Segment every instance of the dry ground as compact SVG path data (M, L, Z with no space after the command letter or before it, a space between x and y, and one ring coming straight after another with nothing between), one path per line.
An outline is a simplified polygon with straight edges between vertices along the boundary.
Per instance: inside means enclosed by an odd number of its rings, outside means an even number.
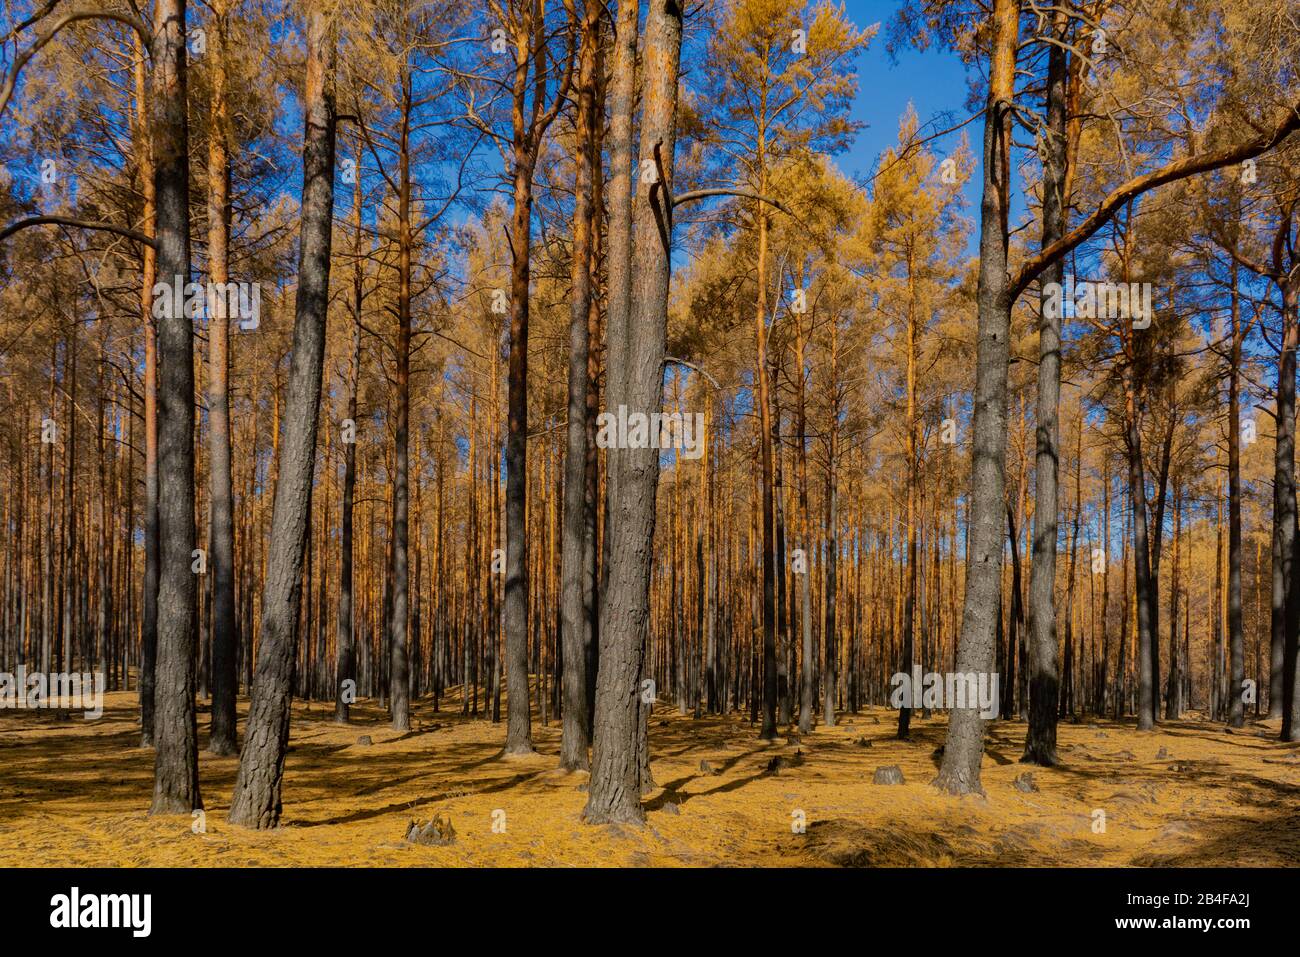
M454 700L435 713L428 698L415 703L412 732L395 733L374 703L357 706L352 726L337 726L322 705L296 702L283 793L283 827L263 834L228 826L225 817L238 759L200 757L207 833L194 833L189 818L148 816L154 754L139 748L135 694L108 694L102 720L63 719L51 711L0 711L0 865L156 866L378 866L965 865L1300 865L1300 749L1276 742L1276 724L1252 724L1234 733L1200 720L1180 721L1145 734L1115 722L1061 723L1061 768L1029 769L1019 764L1025 725L1001 722L994 724L982 773L987 796L954 799L931 788L946 720L914 720L912 741L894 741L895 713L882 709L844 716L839 727L764 743L743 717L693 719L661 705L652 720L653 775L659 786L646 795L647 827L591 827L580 822L587 776L556 771L560 728L534 725L536 758L501 759L504 726L462 717ZM458 835L451 847L415 846L402 839L409 821L447 813ZM876 767L899 765L906 783L889 787L871 783ZM1039 791L1022 793L1012 781L1031 769ZM771 773L768 766L778 754L802 763ZM200 744L206 745L207 711L201 709ZM804 814L806 833L793 832L798 810ZM1104 833L1094 826L1104 811Z

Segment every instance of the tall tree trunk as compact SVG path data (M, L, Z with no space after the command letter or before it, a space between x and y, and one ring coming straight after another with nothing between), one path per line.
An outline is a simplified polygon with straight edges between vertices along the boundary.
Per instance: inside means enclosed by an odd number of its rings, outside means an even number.
M825 612L823 641L824 645L824 675L823 720L827 728L835 725L835 688L837 669L836 585L839 552L838 535L839 516L838 511L839 426L841 406L841 394L839 380L838 325L834 320L830 324L830 403L827 434L827 454L826 519L827 550L824 575Z
M154 700L157 642L157 598L159 571L157 404L157 327L153 312L153 292L157 271L156 247L149 245L143 251L141 294L145 356L143 409L145 438L144 470L145 490L143 527L144 567L141 607L141 647L138 678L141 716L141 747L152 747L154 743ZM152 109L145 69L144 43L135 35L135 86L137 110L136 146L143 199L142 230L151 237L156 236L156 198L150 113Z
M617 13L611 74L609 143L610 161L607 275L605 409L617 414L618 405L624 405L631 299L633 180L636 165L633 144L633 122L637 92L637 47L640 3L636 0L620 0ZM613 539L616 531L613 511L620 498L619 486L622 470L615 467L616 452L606 457L605 525L602 537L600 563L602 571L597 589L597 656L601 665L596 672L593 698L592 741L593 781L600 726L607 726L602 807L591 812L594 817L608 817L610 808L627 819L643 820L639 805L639 771L617 752L620 747L632 748L636 738L635 724L640 721L640 661L631 647L633 636L626 632L614 637L607 627L608 589L614 560ZM621 661L619 675L607 674L611 654Z
M281 783L289 733L291 693L304 554L309 526L329 292L336 116L333 87L335 37L332 22L319 4L308 11L302 204L298 288L283 435L262 604L261 639L244 746L229 815L229 822L258 830L277 826L281 811Z
M619 0L611 72L609 139L610 171L608 208L605 409L615 414L623 402L630 305L633 194L632 181L636 166L633 144L633 123L637 91L637 46L640 0ZM598 604L603 608L612 557L609 525L610 503L616 500L617 471L607 467L605 491L606 503L606 530L602 540L600 593ZM598 618L603 617L603 610L598 610Z
M1138 730L1148 730L1154 727L1153 709L1154 705L1153 673L1151 661L1151 643L1150 595L1153 587L1148 542L1148 530L1145 481L1137 375L1131 364L1124 374L1126 447L1129 469L1129 492L1133 512L1132 525L1138 649Z
M525 3L515 39L515 65L512 87L512 151L513 207L509 235L512 256L507 393L506 485L505 502L506 536L504 615L508 696L507 732L504 753L508 756L532 754L528 656L529 614L527 475L529 294L531 269L531 218L534 188L534 173L543 136L567 90L557 89L551 109L542 114L547 69L545 9L541 3ZM531 104L529 100L530 67L534 77Z
M756 201L758 230L757 273L757 289L755 313L756 357L755 375L757 386L756 402L759 408L762 518L762 608L763 662L762 723L760 738L770 740L776 736L776 710L778 686L776 637L774 512L772 422L767 347L767 304L768 214L765 204ZM761 169L759 195L766 194L765 159L761 136L757 163Z
M1214 490L1216 511L1215 516L1215 571L1212 608L1212 641L1209 649L1211 660L1208 670L1210 677L1210 715L1212 721L1217 721L1223 712L1222 637L1223 615L1223 533L1221 488L1216 484Z
M41 625L39 662L40 670L47 674L51 671L53 650L55 639L55 582L58 575L55 567L54 502L55 443L43 441L46 450L44 478L44 518L41 577L42 587L40 618ZM58 370L58 340L51 344L48 408L52 418L55 407ZM151 693L149 703L152 708L153 698Z
M587 716L585 722L588 753L590 749L594 717L598 653L600 554L598 545L601 523L601 468L595 439L601 394L601 371L604 365L601 345L604 335L600 297L593 292L589 297L588 334L588 384L585 412L587 426L584 506L586 527L583 585L584 610L586 618L583 639L584 643ZM593 284L598 281L601 263L606 261L602 240L602 212L604 208L603 140L606 90L604 59L604 37L596 48L594 120L592 126L592 218L591 261L588 272Z
M832 423L828 438L828 459L826 501L825 609L823 640L825 650L823 680L823 722L827 728L835 726L835 697L837 678L837 582L839 547L838 531L839 519L837 457L837 427Z
M587 0L583 29L577 85L576 150L570 309L567 423L567 442L564 467L563 540L561 551L561 630L563 673L563 724L560 765L567 770L585 770L589 768L588 745L590 740L586 641L590 622L584 597L589 543L587 500L589 363L592 268L591 254L594 211L592 199L596 117L595 113L597 57L602 7L593 0Z
M1023 762L1049 766L1057 764L1056 744L1059 684L1055 592L1058 509L1058 473L1060 452L1059 415L1061 369L1061 312L1047 295L1040 296L1039 351L1035 421L1035 500L1028 622L1029 640L1029 718ZM1065 12L1056 12L1052 31L1059 45L1053 44L1048 53L1046 154L1044 159L1042 249L1051 245L1065 233L1068 203L1065 194L1068 158L1066 92L1069 70L1067 44L1069 20ZM1058 259L1045 270L1039 282L1061 286L1064 263Z
M233 507L229 389L229 320L226 296L217 295L215 315L209 315L209 462L212 554L208 565L212 580L211 632L212 654L212 702L209 750L214 754L229 755L237 752L236 711L236 653ZM211 92L208 162L208 252L210 281L222 290L228 282L229 202L229 164L228 143L230 120L226 92L226 34L227 0L213 0L209 53Z
M1102 482L1102 557L1103 568L1101 621L1102 641L1102 651L1097 686L1096 714L1106 714L1106 699L1109 675L1110 641L1109 616L1110 598L1110 582L1109 565L1111 549L1110 530L1111 509L1110 504L1111 485L1110 458L1103 449Z
M517 143L515 155L515 207L510 234L514 258L512 271L510 337L508 368L508 423L505 459L506 479L506 537L504 613L506 673L508 691L506 755L526 755L532 753L528 659L528 630L527 439L527 349L532 173L521 145Z
M600 628L601 644L589 799L583 814L588 823L643 822L640 798L645 750L640 685L649 620L649 595L659 462L659 448L610 449L606 457L615 491L609 506L610 564ZM675 0L651 0L647 23L642 89L641 156L655 159L658 172L638 208L634 225L631 296L627 322L626 368L610 372L623 380L623 393L616 398L630 410L649 414L662 409L664 352L671 241L671 192L674 163L682 14ZM619 9L620 49L625 21L623 9ZM624 169L615 167L616 183Z
M1082 677L1082 648L1076 656L1075 645L1074 604L1077 576L1077 550L1082 511L1082 436L1085 427L1082 401L1080 407L1076 455L1076 497L1068 560L1066 610L1066 628L1064 658L1064 699L1061 703L1060 714L1076 715L1076 698L1081 695L1084 684ZM1076 668L1080 669L1080 678L1076 681Z
M800 622L802 666L799 723L799 731L803 734L811 732L813 726L816 691L816 655L813 632L811 592L811 531L807 460L807 414L805 394L805 343L801 316L795 315L796 331L795 363L796 385L796 415L798 443L798 485L800 514L799 543L804 555L804 570L798 575L800 594Z
M917 487L919 480L916 410L916 328L917 324L914 269L910 249L907 258L907 274L908 296L906 342L906 403L907 413L905 451L906 510L905 514L906 564L902 626L902 651L898 669L905 674L912 674L915 655L914 644L917 591ZM913 701L904 701L899 710L897 736L901 741L908 738ZM918 700L920 689L912 688L912 698Z
M167 478L158 497L160 556L157 611L157 671L154 697L156 730L155 783L151 814L186 813L203 806L199 792L195 698L195 628L198 594L191 566L196 540L194 505L194 404L193 321L172 295L158 322L158 468ZM155 119L152 138L157 209L158 270L167 289L181 294L190 274L188 133L186 110L186 0L158 0L155 9L153 65Z
M1300 545L1300 535L1297 531L1297 506L1295 476L1295 436L1296 350L1300 335L1300 284L1292 280L1283 286L1283 333L1278 365L1274 486L1275 492L1273 535L1279 561L1275 564L1273 576L1273 634L1281 633L1284 660L1282 741L1300 741L1300 695L1297 691L1300 675L1297 659L1300 655L1300 640L1296 639L1300 620L1300 576L1296 575L1297 549Z
M1160 697L1159 600L1159 576L1162 557L1164 518L1167 504L1169 477L1172 458L1173 436L1178 417L1175 408L1175 397L1172 381L1168 389L1169 413L1166 417L1156 478L1157 490L1151 533L1152 537L1150 545L1151 555L1150 577L1151 589L1148 596L1151 642L1150 648L1152 684L1152 722L1158 722L1161 716L1159 711Z
M359 172L355 179L352 219L353 230L352 325L353 344L348 385L347 419L351 426L350 434L344 437L344 472L341 507L339 594L336 640L335 721L347 724L350 716L350 701L356 689L356 658L355 654L353 594L354 550L354 509L356 478L356 426L361 354L361 313L364 295L361 253L361 182ZM350 694L344 684L351 680ZM358 145L358 170L360 149Z
M389 622L390 646L390 667L389 686L392 727L402 732L410 729L409 612L409 513L410 509L409 472L410 365L412 326L412 251L410 141L412 81L408 66L403 63L401 80L402 94L402 117L399 147L398 246L398 320L395 379L396 400L393 496L391 616Z
M1131 592L1128 585L1129 553L1128 540L1130 536L1131 516L1127 514L1122 522L1121 537L1122 560L1121 573L1121 590L1123 597L1115 680L1114 711L1114 720L1122 720L1128 709L1128 656L1129 639L1132 616L1132 605Z
M973 458L968 523L967 578L956 671L988 676L992 670L1003 554L1003 519L1007 430L1007 384L1011 306L1006 269L1010 122L1019 27L1020 0L995 0L992 15L992 49L983 146L983 184L978 292L977 359L973 422ZM953 795L981 791L980 774L985 722L976 706L952 710L943 759L935 784Z
M77 362L78 350L76 325L71 323L65 342L65 366L63 383L65 394L65 422L62 441L64 456L62 502L62 526L63 554L60 577L61 603L61 651L59 656L60 670L72 672L78 620L77 601L79 584L82 580L76 570L78 529L73 507L73 483L77 465L77 436L75 411L77 403Z
M1179 585L1180 571L1180 551L1182 531L1182 489L1180 485L1175 488L1173 521L1174 531L1170 594L1170 666L1166 704L1166 720L1176 720L1181 717L1182 705L1182 676L1179 663L1178 644Z
M95 512L95 562L96 620L92 631L90 657L96 671L106 675L106 688L112 688L113 682L110 627L112 615L110 579L115 550L110 547L107 532L110 512L113 506L112 493L108 479L108 467L105 443L106 437L106 404L109 400L106 373L108 324L104 323L97 365L98 388L96 397L97 411L96 440L99 502ZM5 595L0 608L0 626L3 630L0 640L0 654L6 662L14 659L7 646L14 630L10 618L11 573L13 557L12 552L5 561Z
M786 498L784 487L784 452L780 434L782 417L779 399L779 389L774 387L769 392L771 403L771 442L773 450L774 479L773 484L774 510L773 517L774 527L776 603L775 621L777 630L776 649L777 696L778 700L777 726L788 726L792 720L790 696L790 671L788 655L794 650L790 640L790 623L787 613L788 591L787 587ZM779 364L774 356L770 369L770 381L774 383L779 380Z
M1229 509L1228 592L1229 683L1228 726L1236 728L1243 727L1245 721L1242 684L1244 680L1244 644L1241 583L1242 549L1240 395L1240 368L1242 356L1240 301L1238 286L1238 268L1235 262L1230 267L1232 336L1228 375L1228 491Z

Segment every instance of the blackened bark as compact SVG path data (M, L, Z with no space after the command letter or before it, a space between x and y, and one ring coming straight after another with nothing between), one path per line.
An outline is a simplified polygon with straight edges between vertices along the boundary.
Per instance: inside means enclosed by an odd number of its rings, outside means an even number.
M1240 405L1240 369L1242 357L1240 302L1237 285L1238 269L1235 263L1230 267L1232 300L1231 308L1232 336L1228 375L1229 392L1227 433L1228 445L1228 495L1229 509L1228 592L1229 685L1228 726L1236 728L1243 727L1245 720L1242 686L1244 679L1244 645L1241 582L1242 546Z
M601 368L604 364L601 349L603 334L600 298L594 292L589 296L588 333L588 385L585 410L586 426L586 449L584 509L586 526L583 586L585 621L584 636L587 716L585 721L586 747L590 750L596 695L596 678L598 669L599 587L599 556L598 547L600 468L595 440L600 401ZM603 174L603 138L606 88L603 38L596 51L596 100L594 105L592 187L592 229L590 274L593 284L597 282L605 251L602 246Z
M914 644L917 594L917 488L919 477L916 395L916 338L917 317L914 262L910 250L907 259L907 278L908 298L906 339L907 357L906 361L907 415L905 448L906 456L906 568L903 602L901 654L899 664L900 673L911 674L916 656ZM899 710L897 737L901 740L908 739L913 701L904 701ZM917 696L918 689L913 689L913 697Z
M193 321L171 296L158 321L158 468L168 479L161 485L158 498L160 557L157 608L157 670L154 697L156 741L154 792L150 814L186 813L202 807L198 778L195 668L197 589L191 566L196 537L194 509L194 404ZM186 0L159 0L155 8L154 45L153 147L157 217L158 269L169 289L188 283L190 266L189 229L188 136L186 109Z
M1173 522L1174 530L1170 596L1170 664L1166 701L1166 720L1175 720L1181 717L1182 705L1182 686L1183 678L1179 662L1178 643L1178 632L1180 560L1180 553L1182 526L1182 490L1180 485L1175 489Z
M1125 373L1126 411L1125 415L1126 443L1129 471L1129 491L1133 512L1134 584L1137 604L1138 672L1138 730L1150 730L1154 725L1154 696L1151 651L1152 640L1150 612L1150 595L1152 587L1146 504L1146 498L1140 415L1140 399L1137 395L1137 372L1131 366Z
M1286 592L1287 580L1283 566L1280 518L1283 506L1282 489L1276 478L1279 467L1275 460L1275 477L1273 485L1273 518L1270 538L1271 556L1269 718L1283 718L1289 698L1288 665L1286 650Z
M823 723L829 728L835 725L835 698L837 678L837 575L839 550L838 531L839 518L836 431L833 425L829 435L826 497L825 611L823 641L825 650L823 678Z
M827 444L827 499L830 546L825 574L825 593L831 600L835 596L838 559L838 506L839 426L842 396L840 385L837 322L830 323L830 381L831 387ZM824 698L823 718L828 728L835 725L834 700L834 686L836 671L836 626L834 600L827 602L824 637L826 679L830 684Z
M1005 504L1008 527L1008 538L1011 550L1012 572L1010 587L1010 613L1008 617L1008 637L1006 649L1006 672L1003 677L1003 700L1002 717L1007 720L1016 717L1017 659L1023 669L1023 642L1025 619L1023 603L1022 570L1019 548L1019 535L1014 512L1009 501Z
M804 554L804 567L801 573L797 572L800 594L800 636L802 667L800 690L799 730L802 735L812 731L815 703L817 661L812 629L810 515L806 442L807 426L807 412L805 394L805 346L802 326L796 317L795 367L796 371L796 419L800 521L799 542ZM833 449L835 421L832 413L830 441ZM834 468L834 455L829 458L829 467Z
M631 283L632 178L636 166L633 145L633 121L636 101L637 49L640 3L636 0L620 0L615 28L614 55L611 72L609 140L610 168L608 203L605 408L616 413L619 404L623 404ZM610 504L617 499L616 470L606 469L606 531L602 539L601 574L598 604L603 608L611 558L611 537L608 529Z
M411 179L409 138L412 96L412 81L409 69L403 64L401 80L402 96L402 118L399 151L398 244L398 320L395 379L396 395L391 567L390 660L389 687L392 727L403 732L410 729L409 598L409 449L412 268Z
M977 295L977 361L974 399L971 492L968 526L967 577L956 671L988 675L993 669L994 633L997 624L1004 540L1005 457L1007 438L1007 384L1011 306L1006 269L1007 235L1008 149L1020 7L1018 0L995 0L992 17L993 42L983 144L980 261ZM983 792L980 780L985 721L976 706L952 710L943 759L935 784L951 794Z
M143 526L144 568L141 604L141 649L139 667L139 682L141 721L141 747L152 747L154 743L154 700L157 640L157 598L159 567L157 428L157 330L152 311L157 262L155 246L145 246L143 253L141 292L145 347L145 360L143 408L145 432L145 493ZM137 150L143 197L142 229L148 235L156 237L156 199L149 113L150 109L143 40L135 38L135 83L137 107L140 117L137 121ZM54 576L45 575L47 589Z
M770 390L771 424L771 443L773 451L774 480L773 484L774 506L773 520L774 524L776 604L777 695L778 703L777 724L788 727L792 719L791 712L789 655L794 651L790 641L790 625L787 615L787 563L783 453L780 434L782 416L779 399L779 389L774 387ZM770 367L770 380L775 384L779 377L779 367L775 358Z
M758 201L757 220L758 224L757 279L755 318L756 339L755 400L759 408L762 526L762 623L763 633L762 716L760 738L770 740L776 736L776 711L778 691L776 633L776 589L774 460L767 343L767 293L768 213L765 205ZM766 192L766 178L760 173L760 195ZM759 166L763 166L761 144Z
M567 444L564 463L563 538L561 552L561 633L563 660L563 724L560 763L566 770L585 770L589 767L588 744L590 738L587 672L589 617L585 600L588 551L588 510L587 506L589 361L591 304L591 253L594 210L592 203L597 54L600 37L600 6L589 0L584 21L577 89L575 202L573 216L567 420Z
M141 747L153 747L155 738L155 702L157 643L157 600L159 573L159 547L157 457L156 323L151 316L146 322L146 371L144 387L145 441L145 495L143 528L145 556L141 605L141 647L139 667L139 684L141 719ZM151 296L146 302L145 308L151 308Z
M1040 296L1039 347L1036 408L1035 495L1028 622L1029 642L1029 722L1022 762L1051 766L1057 764L1056 741L1059 700L1055 584L1056 573L1060 446L1059 411L1061 368L1061 311L1045 293ZM1068 53L1064 46L1068 37L1068 17L1058 11L1052 30L1059 45L1050 47L1047 84L1047 125L1043 175L1043 227L1041 245L1045 249L1065 234L1067 213L1066 189L1068 157L1066 91L1069 72ZM1058 259L1045 269L1040 281L1045 285L1062 283L1063 263Z
M645 819L640 803L645 747L640 681L649 620L649 591L655 516L655 494L659 476L659 449L610 449L607 458L616 493L610 500L608 533L611 538L609 572L600 625L600 658L589 799L583 814L588 823L641 822ZM667 297L670 271L671 199L682 25L682 14L674 0L652 0L648 15L644 67L641 156L655 158L657 171L653 184L646 184L634 223L634 251L629 319L623 396L618 397L630 410L648 413L662 409ZM624 11L620 9L619 30L625 29Z
M213 754L230 755L237 752L236 709L236 652L233 505L229 395L229 335L228 296L215 299L215 315L209 315L209 384L210 494L212 551L209 562L211 585L212 710L209 749ZM209 58L211 65L211 94L208 160L208 252L210 281L222 288L228 283L229 201L229 113L226 95L226 0L213 0Z
M503 606L508 697L506 755L532 754L528 653L528 536L526 502L527 496L527 353L532 169L517 147L515 158L515 210L510 233L514 256L512 272L508 374L505 517L506 523L505 590Z
M506 526L505 589L503 604L507 676L507 732L504 753L508 756L533 754L528 665L529 609L527 491L528 367L529 307L531 264L531 221L535 169L543 136L566 94L571 75L568 69L549 109L542 114L548 60L544 6L527 5L518 25L512 86L512 153L513 207L509 235L512 257L508 358L505 520Z
M1107 688L1109 683L1110 635L1109 622L1110 590L1109 586L1110 580L1109 565L1111 549L1110 528L1111 509L1110 504L1111 487L1112 483L1109 457L1103 456L1102 501L1102 597L1101 616L1102 648L1100 665L1097 680L1095 710L1097 714L1105 714L1107 709Z
M341 509L339 599L336 632L335 720L341 724L349 721L350 703L347 699L345 681L353 681L352 690L356 688L356 664L353 612L354 534L354 508L356 477L356 453L355 430L357 416L361 353L360 322L364 295L361 256L361 177L357 175L354 189L352 223L354 229L352 291L353 345L348 387L347 419L352 425L351 435L344 436L344 473Z
M1284 660L1282 741L1300 741L1300 694L1296 692L1300 674L1297 659L1300 654L1300 641L1297 636L1300 619L1300 582L1296 573L1297 549L1300 544L1300 536L1297 532L1297 507L1295 477L1296 351L1300 333L1300 287L1292 280L1283 287L1283 335L1278 367L1274 488L1275 492L1274 535L1279 560L1274 570L1274 610L1273 629L1281 631Z
M245 740L229 815L230 823L260 829L276 827L281 813L281 784L289 732L291 695L303 562L309 523L322 377L329 286L333 207L336 114L333 94L334 31L325 12L315 5L308 14L302 204L298 288L281 449L264 588L262 632Z
M812 731L816 692L816 654L812 630L811 576L812 570L806 565L804 571L798 575L800 595L801 650L802 660L799 729L802 734ZM805 533L803 539L806 562L810 561L808 545L809 541L806 532L809 523L805 514L802 523Z
M1151 559L1149 576L1151 584L1148 600L1151 642L1149 651L1152 689L1151 716L1154 724L1160 720L1160 702L1161 668L1159 644L1160 621L1159 590L1159 578L1163 547L1164 516L1166 509L1174 430L1177 419L1172 381L1168 390L1169 412L1166 417L1156 480L1156 495L1151 532L1150 551Z

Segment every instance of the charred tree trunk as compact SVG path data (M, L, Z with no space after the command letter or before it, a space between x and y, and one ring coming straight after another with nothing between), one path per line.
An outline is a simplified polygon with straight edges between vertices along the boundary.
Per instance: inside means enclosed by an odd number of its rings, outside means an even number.
M396 401L392 526L390 649L389 690L393 730L404 731L410 729L409 594L409 514L410 510L409 469L410 371L412 328L412 250L410 140L412 81L409 69L403 64L401 81L402 95L402 117L399 144L398 219L398 319L395 378Z
M332 23L319 5L308 12L302 207L298 288L283 435L263 596L261 639L244 746L229 815L230 823L258 829L276 827L281 813L281 784L288 741L297 621L301 597L303 560L309 524L323 364L332 236L336 115L333 88L335 38Z
M153 289L157 272L156 248L147 245L143 252L141 294L145 348L143 403L145 442L144 464L145 490L143 529L144 562L143 593L141 599L141 647L138 676L141 717L141 747L152 747L154 743L154 701L157 645L157 598L159 574L157 386L157 327L153 312ZM143 200L142 229L148 235L156 237L156 198L150 113L152 109L145 70L144 44L136 37L135 85L138 117L137 147Z
M1285 741L1300 741L1300 696L1297 691L1300 674L1297 659L1300 655L1300 640L1296 640L1300 620L1300 582L1296 573L1297 549L1300 537L1297 531L1297 507L1295 477L1295 433L1296 357L1297 343L1300 338L1300 285L1293 281L1283 286L1283 335L1278 367L1274 488L1275 494L1273 533L1276 553L1280 560L1274 565L1272 627L1274 636L1280 635L1284 658L1282 728L1281 738Z
M1182 689L1183 677L1180 669L1178 648L1179 644L1178 635L1180 556L1182 529L1182 490L1180 485L1175 488L1173 516L1174 531L1170 594L1170 665L1165 716L1167 720L1176 720L1181 717L1182 707Z
M813 727L816 691L816 667L817 657L814 643L811 592L811 530L807 460L807 414L804 383L805 345L801 317L796 314L797 332L795 355L796 395L796 416L798 443L798 486L800 513L799 540L804 556L804 569L798 576L800 596L800 627L802 664L798 731L802 734L810 733Z
M611 449L607 456L614 489L609 508L610 565L600 629L601 644L589 799L583 814L588 823L642 822L645 816L640 804L646 748L640 684L649 622L649 595L655 515L655 494L659 476L659 449ZM630 309L626 316L628 340L624 370L611 369L611 374L623 380L618 402L647 414L661 410L672 226L671 192L674 163L682 15L675 0L652 0L647 20L640 155L654 159L656 174L637 210L634 225ZM627 19L619 9L620 53L626 21L636 14L633 4ZM624 174L623 167L615 167L616 183Z
M1242 687L1245 675L1242 599L1242 555L1240 376L1242 348L1240 305L1238 286L1238 268L1234 262L1230 267L1232 300L1231 307L1232 336L1228 375L1228 499L1229 509L1228 584L1229 698L1227 719L1230 728L1244 727L1245 719Z
M1039 354L1036 413L1035 498L1028 621L1029 643L1029 718L1023 762L1052 766L1058 762L1056 751L1059 688L1055 594L1060 446L1059 412L1061 369L1061 312L1054 299L1045 294L1040 297ZM1047 85L1047 138L1043 178L1043 226L1041 246L1047 248L1065 234L1067 211L1066 183L1068 158L1066 92L1069 69L1067 48L1068 18L1063 12L1057 12L1052 30L1059 45L1050 46ZM1064 266L1059 258L1044 270L1040 282L1060 286Z
M768 215L766 207L759 201L756 216L758 225L757 280L755 319L757 353L755 375L757 385L755 401L759 408L760 422L760 452L762 516L762 615L763 657L762 686L762 725L759 738L770 740L776 736L776 713L778 686L777 666L775 586L776 564L774 533L775 517L772 430L767 344L767 283ZM760 178L760 194L766 192L766 182ZM760 141L759 166L763 165L763 153Z
M234 562L234 534L229 391L229 297L219 294L215 298L217 308L209 316L209 462L212 554L208 565L212 579L211 631L212 663L212 704L209 749L213 754L230 755L237 752L236 712L235 701L237 691ZM211 93L208 169L208 252L210 281L221 290L229 281L228 265L229 221L229 110L226 94L226 0L213 0L210 55Z
M528 656L529 610L527 475L529 297L531 269L531 228L535 169L543 136L568 91L568 71L545 114L542 109L547 85L546 25L543 5L527 3L520 18L515 40L515 66L512 85L512 151L513 207L509 235L512 256L508 360L505 518L506 522L505 588L503 605L508 693L505 756L532 754Z
M1154 725L1154 696L1151 651L1152 640L1149 597L1153 586L1151 572L1140 415L1140 400L1137 394L1137 372L1130 366L1125 375L1126 410L1125 415L1126 443L1129 471L1129 493L1133 511L1132 528L1134 560L1134 586L1136 595L1138 683L1138 730L1150 730Z
M360 259L360 211L361 189L358 174L354 197L353 224L355 228L353 286L353 346L348 388L347 417L353 433L344 437L344 471L341 507L339 594L336 639L335 720L341 724L349 721L350 703L354 698L356 687L356 658L355 654L353 594L354 560L354 509L356 478L356 449L355 432L358 403L357 397L360 372L360 322L363 293L363 277Z
M155 8L153 126L153 148L157 210L158 268L165 290L154 290L158 321L158 468L168 479L161 485L158 499L160 556L157 613L157 670L154 696L156 729L155 782L151 814L187 813L202 807L198 777L195 669L197 589L191 566L196 537L194 506L194 402L193 321L176 302L190 278L188 132L186 110L186 0L159 0Z
M563 670L563 724L560 763L566 770L586 770L589 766L588 746L590 740L587 666L589 619L585 598L588 549L588 512L587 508L589 359L592 270L591 250L595 211L592 199L595 157L595 115L597 57L602 9L594 0L588 0L583 29L577 89L575 202L573 216L567 420L567 442L564 467L563 540L561 551L561 631Z
M992 671L1002 567L1008 372L1011 300L1006 270L1010 123L1020 11L1019 0L995 0L992 16L992 51L984 133L976 371L973 422L973 455L966 586L956 671L986 676ZM976 707L952 710L943 759L935 784L951 794L982 793L980 769L984 740L984 720Z
M901 653L898 669L905 674L912 674L915 655L915 625L917 593L917 486L919 479L916 407L916 314L914 267L910 250L907 258L908 296L906 343L906 401L907 415L905 448L906 460L906 504L905 521L906 551L905 556L906 566L903 602ZM897 737L901 740L907 740L913 707L919 697L919 689L913 688L910 702L905 700L899 710Z
M823 681L823 722L827 728L835 726L835 709L837 674L837 582L839 547L838 531L839 519L836 426L832 424L828 439L828 462L826 496L825 612L823 640L825 651Z

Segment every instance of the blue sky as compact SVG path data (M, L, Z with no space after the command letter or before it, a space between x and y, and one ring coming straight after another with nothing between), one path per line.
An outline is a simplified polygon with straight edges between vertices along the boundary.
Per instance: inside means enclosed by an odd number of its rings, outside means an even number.
M853 110L854 118L868 123L850 153L838 158L840 165L851 174L869 174L878 154L896 142L898 120L911 102L923 123L940 112L951 111L962 118L967 91L966 71L957 54L933 49L922 54L914 50L899 51L896 63L885 49L884 37L888 23L901 4L900 0L845 0L847 15L862 28L880 22L881 30L858 62L859 91ZM954 134L935 144L941 152L961 134Z
M861 28L879 22L880 30L856 65L859 73L859 91L852 110L853 118L866 124L851 150L835 158L838 165L855 179L870 176L880 155L897 142L899 120L911 103L923 125L943 113L952 115L937 127L947 128L969 117L965 104L968 91L967 70L956 53L933 48L923 53L910 48L898 51L895 59L885 48L885 35L896 10L909 0L845 0L846 13ZM936 139L930 147L941 156L954 148L963 134L969 138L977 165L979 160L980 123L974 122L955 132ZM971 211L978 213L980 176L972 175L964 189ZM971 251L975 249L975 236L972 230Z

